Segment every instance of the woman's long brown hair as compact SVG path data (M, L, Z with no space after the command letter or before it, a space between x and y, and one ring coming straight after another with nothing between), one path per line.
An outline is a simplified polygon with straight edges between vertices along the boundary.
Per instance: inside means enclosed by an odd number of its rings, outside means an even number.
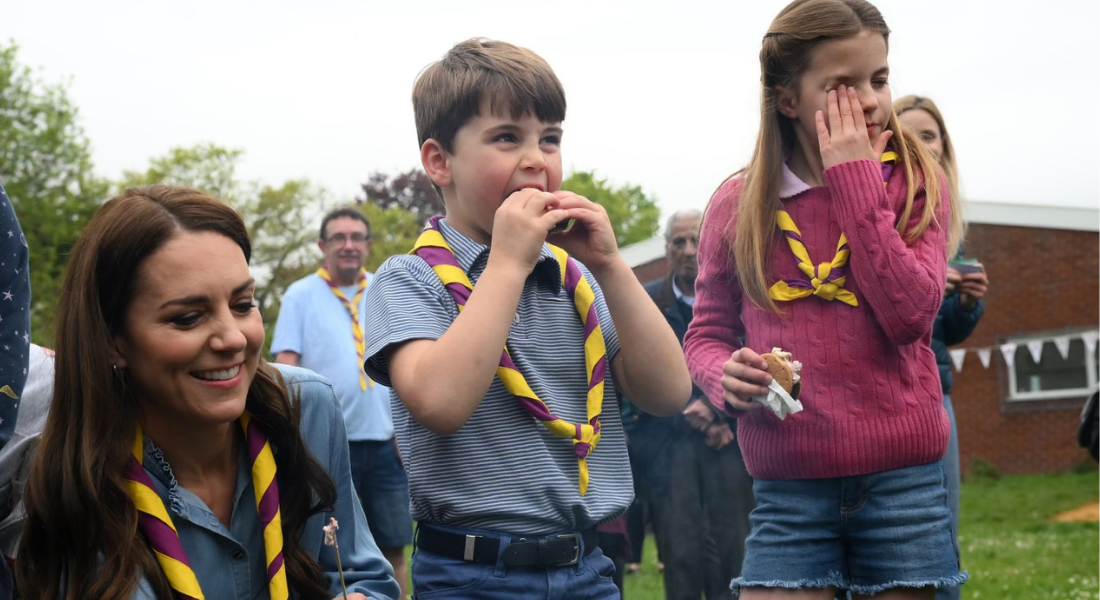
M760 128L752 160L739 174L745 178L738 209L725 228L726 237L734 240L729 247L744 294L756 305L773 312L781 312L768 294L769 250L776 235L776 214L780 207L780 191L784 161L797 142L792 121L778 111L780 89L796 90L816 48L821 42L851 36L867 30L880 34L888 40L890 31L878 10L865 0L796 0L783 9L772 23L763 41L760 54L762 91ZM949 202L950 221L947 225L951 256L961 236L962 220L956 197L941 197L939 185L924 185L925 180L938 181L940 170L934 159L918 138L901 127L892 111L887 129L894 132L892 141L905 174L907 193L906 203L895 225L907 243L912 243L933 223L942 201ZM926 189L923 211L915 225L910 226L915 196L922 187Z
M131 597L142 575L148 578L160 600L171 600L172 592L138 525L138 511L127 492L123 471L133 442L138 402L124 375L114 372L108 357L114 336L122 331L141 264L180 231L211 231L232 239L250 259L251 246L244 223L230 206L190 189L165 186L130 189L105 203L91 220L74 247L66 272L56 319L56 369L53 401L31 470L24 497L27 517L16 563L16 583L22 597L38 600L77 599L125 600ZM284 554L289 586L305 599L330 598L318 561L298 544L309 516L335 503L337 489L323 466L310 454L299 433L300 408L278 372L262 360L246 398L246 408L268 436L275 452L284 536Z

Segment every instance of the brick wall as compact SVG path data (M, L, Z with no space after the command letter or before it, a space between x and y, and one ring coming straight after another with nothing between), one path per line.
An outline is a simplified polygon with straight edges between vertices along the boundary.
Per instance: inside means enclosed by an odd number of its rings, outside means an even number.
M1087 232L978 224L972 224L967 235L966 254L982 261L991 280L984 317L972 335L961 347L995 346L1007 336L1075 327L1096 327L1100 321L1100 234ZM964 474L974 459L983 459L1006 473L1027 473L1065 470L1089 457L1076 444L1076 432L1084 397L1065 400L1006 403L1007 367L996 349L990 369L984 370L976 354L967 353L963 371L955 374L955 387L952 395L960 437L960 453Z
M971 224L967 235L966 254L982 261L990 278L985 314L973 334L960 348L994 347L1007 336L1058 330L1071 327L1097 327L1100 322L1100 233L979 224ZM1085 398L1061 400L1006 403L1002 391L1007 384L1006 365L995 347L989 370L983 368L977 354L968 351L962 372L956 373L952 396L959 430L961 463L965 475L975 458L987 461L1003 473L1026 473L1062 471L1090 458L1075 442L1080 410ZM643 283L667 274L667 264L663 257L635 268L635 273Z

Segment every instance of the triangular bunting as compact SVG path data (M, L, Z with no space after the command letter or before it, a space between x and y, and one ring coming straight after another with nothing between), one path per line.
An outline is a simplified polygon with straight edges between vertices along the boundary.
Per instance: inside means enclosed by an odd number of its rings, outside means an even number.
M1070 338L1069 336L1058 336L1053 339L1053 342L1063 360L1068 360L1069 356Z
M1044 344L1044 340L1031 340L1026 343L1026 345L1034 363L1037 365L1041 363L1042 349Z
M1012 342L1007 342L999 346L1005 362L1010 368L1014 366L1014 360L1017 344Z
M984 368L989 369L992 353L992 348L986 347L984 348L979 348L977 352Z
M953 363L957 372L961 372L966 353L966 348L962 349L955 349L949 350L950 355Z
M1086 345L1090 353L1095 352L1097 341L1100 336L1100 332L1094 331L1088 331L1081 334L1081 338Z

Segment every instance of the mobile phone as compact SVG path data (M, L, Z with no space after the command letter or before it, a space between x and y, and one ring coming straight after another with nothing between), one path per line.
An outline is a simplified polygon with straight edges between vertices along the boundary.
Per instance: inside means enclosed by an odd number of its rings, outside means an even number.
M962 259L949 261L948 265L957 270L960 274L977 273L982 271L982 268L976 259L970 258L972 259Z

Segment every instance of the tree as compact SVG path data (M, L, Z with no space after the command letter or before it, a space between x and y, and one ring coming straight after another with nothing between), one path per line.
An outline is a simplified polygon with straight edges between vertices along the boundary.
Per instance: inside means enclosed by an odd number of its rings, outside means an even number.
M365 195L365 203L374 205L382 209L397 207L407 210L423 224L430 217L437 214L444 214L445 207L431 180L421 168L413 168L406 172L390 176L378 171L369 176L367 183L361 185Z
M373 173L361 187L366 197L357 200L370 221L374 241L371 255L366 268L373 272L390 255L407 253L412 247L420 231L430 217L445 212L443 203L430 179L422 169L415 168L392 176L379 172Z
M78 120L78 111L68 98L65 85L47 84L36 79L30 68L18 64L16 45L0 46L0 178L13 204L29 245L32 300L31 323L33 340L38 344L53 345L54 329L53 319L69 252L78 234L105 197L108 183L93 174L89 142Z
M660 211L655 199L646 196L640 186L626 185L614 189L608 184L606 179L596 179L593 172L579 171L572 174L562 182L561 189L573 192L603 206L616 233L616 240L620 248L635 243L649 239L655 235L659 226Z
M164 156L151 159L149 168L143 172L125 172L119 188L160 183L191 187L227 202L240 213L250 233L252 244L252 268L257 281L255 298L263 316L269 344L283 294L289 285L317 268L319 255L316 249L317 229L328 194L324 189L305 179L289 180L277 188L255 182L241 182L235 173L243 151L225 148L212 144L205 144L187 148L173 148Z

